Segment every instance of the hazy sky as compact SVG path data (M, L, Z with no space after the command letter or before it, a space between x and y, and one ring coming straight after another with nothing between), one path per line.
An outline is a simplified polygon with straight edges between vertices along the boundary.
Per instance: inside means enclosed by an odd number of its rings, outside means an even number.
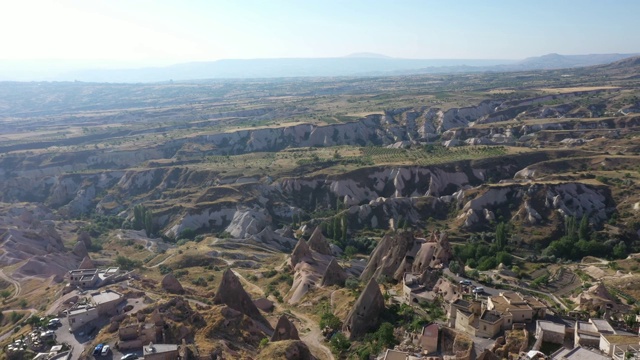
M8 0L3 5L0 14L0 30L2 37L0 56L1 60L46 59L100 60L146 65L229 58L334 57L360 52L373 52L401 58L459 58L518 59L554 52L563 54L624 53L640 52L640 31L638 27L640 0L606 0L511 0L507 1L475 0L465 1L387 0L234 0L220 1L70 0L54 1Z

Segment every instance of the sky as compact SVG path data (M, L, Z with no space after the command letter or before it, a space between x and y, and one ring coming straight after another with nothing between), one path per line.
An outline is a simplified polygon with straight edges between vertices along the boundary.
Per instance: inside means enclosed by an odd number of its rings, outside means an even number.
M468 0L437 1L419 0L201 0L48 0L13 0L4 2L0 16L0 31L3 35L0 50L0 60L17 61L71 60L78 63L156 66L183 62L225 59L335 57L362 52L377 53L399 58L444 59L519 59L546 54L640 53L640 32L637 28L640 0L599 1L593 0Z

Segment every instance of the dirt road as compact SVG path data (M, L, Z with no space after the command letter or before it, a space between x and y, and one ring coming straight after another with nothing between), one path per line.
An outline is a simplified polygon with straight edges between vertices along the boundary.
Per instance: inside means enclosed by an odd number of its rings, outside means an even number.
M7 300L11 299L20 295L22 290L20 283L7 275L2 271L4 270L0 270L0 278L1 278L6 281L11 283L15 288L16 290L14 294L13 293L11 297L7 298Z
M323 337L321 330L315 322L303 313L296 311L294 307L286 309L276 302L274 304L277 309L281 311L287 310L302 322L304 323L305 328L310 329L305 335L301 336L301 340L305 342L316 356L323 355L319 359L336 360L330 350L321 340ZM245 286L251 287L254 291L264 296L264 291L259 287L246 279L239 273L232 270L237 277L243 282Z

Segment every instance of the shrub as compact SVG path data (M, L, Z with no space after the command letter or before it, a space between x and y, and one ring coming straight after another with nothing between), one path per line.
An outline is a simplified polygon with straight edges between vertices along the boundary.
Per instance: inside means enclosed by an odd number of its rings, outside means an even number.
M342 324L339 318L333 314L329 312L322 314L321 319L319 324L321 329L327 328L327 327L333 330L336 330L341 328Z

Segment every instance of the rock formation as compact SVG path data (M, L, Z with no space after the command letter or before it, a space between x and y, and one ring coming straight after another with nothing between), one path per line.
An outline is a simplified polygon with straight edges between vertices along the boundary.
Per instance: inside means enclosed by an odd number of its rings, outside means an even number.
M335 285L344 286L346 280L348 275L340 265L334 257L329 264L322 277L321 286L328 286Z
M82 261L78 268L79 269L95 269L95 265L88 255Z
M272 342L276 341L287 340L300 340L297 329L293 323L292 324L284 314L279 319L275 328L272 336L270 340Z
M384 299L378 284L373 277L372 277L349 313L343 325L343 331L348 334L349 339L352 340L360 337L378 325L381 313L385 310Z
M331 250L330 245L324 236L323 236L321 227L317 226L308 241L309 248L321 254L326 255L333 255Z
M82 241L78 241L75 245L72 251L72 253L79 257L80 258L85 259L83 258L88 257L88 251L86 246L84 242Z
M400 267L407 254L413 249L415 240L412 233L403 231L397 233L385 235L376 247L371 255L369 260L361 276L362 280L366 281L373 277L377 279L381 276L385 276L389 278L395 278L395 274ZM400 273L400 277L395 280L400 280L402 276Z
M168 292L176 294L182 294L184 293L184 289L180 283L175 277L172 273L167 273L163 278L161 282L161 284L162 288Z
M80 241L84 242L86 247L89 248L91 247L92 243L92 241L89 233L85 231L81 231L78 235L77 237L77 241L80 242Z
M450 244L449 245L447 234L444 232L438 232L434 230L431 235L428 241L420 245L420 248L416 255L411 268L413 272L422 272L429 268L433 269L436 268L441 268L445 265L447 265L452 255Z
M296 245L291 255L290 264L291 268L295 268L295 267L299 262L304 261L309 262L313 262L313 258L312 253L307 243L301 238Z
M231 269L227 269L223 274L223 276L214 298L214 304L224 304L235 310L239 311L253 319L271 328L270 324L262 315L248 294L244 289L239 279Z
M312 360L316 359L312 355L309 349L305 343L299 340L285 340L283 341L273 342L264 347L259 354L258 358L263 359L286 360Z

